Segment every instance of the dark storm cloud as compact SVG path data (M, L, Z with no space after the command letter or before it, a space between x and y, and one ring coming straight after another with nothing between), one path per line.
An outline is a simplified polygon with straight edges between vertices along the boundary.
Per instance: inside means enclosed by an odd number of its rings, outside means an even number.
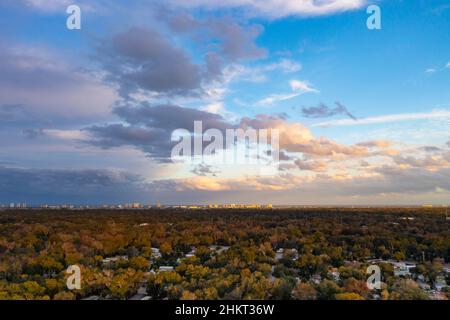
M223 129L229 128L230 126L221 115L211 113L204 111L172 105L165 105L151 106L147 103L143 103L138 107L133 107L125 106L117 107L114 111L120 118L133 125L142 125L149 128L156 128L163 129L167 131L172 131L181 128L187 129L192 132L193 130L194 121L202 121L204 129L214 128Z
M145 128L129 126L121 124L112 124L104 126L93 126L86 129L95 136L96 140L89 141L90 144L107 149L108 148L117 147L125 145L130 145L138 147L151 154L158 154L159 146L167 147L167 137L164 130L149 128L151 129Z
M128 196L132 196L134 192L141 194L146 190L146 186L138 176L126 173L103 170L62 170L40 169L31 169L0 167L0 201L5 202L5 201L22 202L26 201L38 203L42 203L46 201L53 202L56 198L58 201L77 202L82 202L86 203L90 201L97 203L100 201L118 201Z
M243 59L256 59L266 56L267 51L257 46L255 42L258 37L263 31L263 26L255 24L252 25L242 24L228 16L222 16L200 20L187 13L177 14L166 14L161 15L171 29L177 34L187 35L204 51L205 69L204 77L208 80L220 80L223 73L223 69L227 64L239 61Z
M114 113L120 117L126 124L109 124L102 126L94 126L84 129L92 134L93 138L87 143L104 148L118 147L127 145L136 147L155 159L163 162L169 160L172 145L171 138L172 132L177 129L185 129L191 132L194 132L194 121L202 121L202 126L203 130L214 128L221 130L229 128L233 128L233 124L228 123L219 115L193 109L180 107L173 105L165 105L151 106L147 103L143 103L137 107L121 106L115 108Z
M352 113L350 113L346 107L338 102L336 102L336 107L332 108L322 103L319 105L315 107L306 108L302 108L302 114L304 117L313 118L320 118L329 117L337 115L345 115L354 120L358 120L357 119Z
M101 42L97 48L98 53L96 57L102 67L107 74L107 79L119 85L122 97L129 98L131 94L142 90L164 95L197 95L203 93L203 87L213 81L221 81L224 69L228 64L243 59L250 59L262 57L266 52L255 44L255 40L262 33L262 27L258 25L241 25L230 17L216 17L212 19L198 20L187 14L178 15L168 10L161 10L158 19L169 28L140 28L134 27ZM196 53L195 57L169 39L176 39L182 43L191 42Z
M164 94L180 94L189 92L200 87L202 79L201 67L193 63L186 52L182 49L177 47L167 40L162 34L155 30L136 28L132 28L125 32L115 35L111 41L104 41L98 48L99 54L97 58L108 75L108 79L119 84L122 94L126 96L141 89Z

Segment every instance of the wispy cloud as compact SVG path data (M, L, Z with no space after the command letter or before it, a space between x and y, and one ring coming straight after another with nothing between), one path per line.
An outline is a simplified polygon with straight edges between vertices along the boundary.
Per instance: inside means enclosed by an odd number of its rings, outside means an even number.
M255 104L260 105L271 105L277 102L289 100L304 94L307 93L319 93L320 91L313 87L308 81L296 80L290 80L289 84L293 92L289 93L275 94L270 95L267 97L260 100Z
M325 1L309 0L296 1L290 0L273 0L259 1L237 0L222 1L218 0L195 0L189 1L171 0L171 2L188 7L203 7L212 9L223 8L242 8L246 9L254 15L258 15L273 18L279 18L287 16L317 16L343 12L358 9L365 5L368 1L364 0L329 0Z
M450 61L446 63L443 67L438 69L434 67L426 69L425 72L425 73L429 74L433 74L439 72L446 71L444 70L450 69Z
M285 94L273 94L265 98L258 101L257 104L260 105L271 105L277 102L289 100L299 96L303 94L304 93L289 93Z
M444 110L440 110L438 111L433 111L426 113L410 113L387 115L379 116L362 118L356 119L340 119L317 123L312 125L312 127L319 127L342 126L362 125L379 124L392 122L411 121L420 120L443 119L450 119L450 111Z
M309 81L295 80L291 80L290 83L291 89L294 91L304 93L312 92L313 93L318 93L319 91L310 84Z

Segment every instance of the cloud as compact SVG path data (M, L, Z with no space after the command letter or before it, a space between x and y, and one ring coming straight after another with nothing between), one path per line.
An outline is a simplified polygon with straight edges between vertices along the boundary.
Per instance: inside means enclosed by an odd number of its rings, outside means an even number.
M255 104L260 105L270 105L274 104L278 102L284 101L292 99L301 95L303 93L287 93L283 94L273 94L260 100Z
M439 152L443 150L442 149L438 147L432 146L424 146L419 149L429 153Z
M312 118L316 118L329 117L341 114L345 115L354 120L356 120L356 118L353 114L349 112L347 108L338 102L336 102L336 106L335 108L331 108L328 106L322 103L319 106L315 107L306 108L302 108L302 115L305 117Z
M50 129L46 129L40 128L36 129L32 128L28 128L23 130L22 132L25 138L31 140L43 137L49 137L56 138L62 140L70 140L75 141L80 140L84 140L89 138L85 131L77 130L70 130Z
M231 80L237 80L258 83L267 81L270 77L270 73L274 73L274 72L287 74L299 72L302 68L301 64L295 61L288 59L281 59L281 60L274 62L256 66L250 67L239 64L231 64L226 68L226 72Z
M79 6L82 10L82 12L87 12L100 11L100 8L104 10L107 6L107 3L104 1L80 0L75 1L71 0L3 0L7 5L20 8L21 9L26 8L33 11L36 11L41 14L50 15L66 15L66 9L71 5L75 4Z
M424 157L420 158L416 156L409 156L400 155L393 157L394 161L399 165L411 167L424 168L430 169L443 168L450 168L450 156L446 157L449 159L439 156L432 156L428 155Z
M41 204L46 202L51 203L60 202L79 203L93 203L98 204L103 202L120 201L126 201L126 199L137 197L145 192L146 188L145 184L141 178L135 175L121 171L89 169L82 170L66 169L36 169L22 168L0 167L0 202L29 202Z
M279 70L285 73L293 73L301 71L302 67L303 66L299 63L289 59L281 59L280 61L273 63L267 65L263 67L264 72L265 71L270 71Z
M255 40L262 31L262 27L258 25L248 25L242 26L230 18L226 17L204 20L197 20L186 14L173 16L169 13L164 13L162 17L170 26L170 30L162 32L163 28L131 28L99 43L98 48L97 60L107 74L106 79L116 84L120 87L121 96L128 98L133 94L144 92L164 96L192 96L204 94L211 83L224 81L224 71L227 66L242 59L252 59L262 57L266 52L255 44ZM172 40L180 38L180 43L187 43L200 52L200 57L195 58L179 44L175 44Z
M3 124L10 122L17 121L18 119L23 117L23 114L25 110L23 106L16 104L7 104L3 105L0 105L0 122Z
M450 111L444 110L437 110L425 113L412 113L398 114L379 116L363 118L353 119L341 119L318 123L312 125L312 127L346 126L361 125L379 124L392 122L411 121L421 120L444 119L450 119Z
M174 105L162 105L152 106L147 103L141 103L138 107L134 107L126 105L115 108L114 113L129 124L143 126L149 128L154 128L163 129L171 132L177 129L182 128L193 131L194 121L202 121L203 125L203 129L216 128L222 130L230 127L230 124L220 115L190 108L185 108Z
M388 148L393 145L391 141L381 140L372 140L370 141L363 142L356 144L359 146L361 146L369 148L379 148L383 149Z
M42 129L42 134L51 137L63 140L83 140L88 139L88 135L84 132L81 130L70 130L50 129Z
M310 0L295 1L289 0L231 0L227 1L211 0L193 0L189 1L171 0L172 3L187 7L201 7L209 9L242 8L241 9L247 10L248 14L272 18L279 18L287 16L316 16L332 14L358 9L366 4L366 0L328 0L324 1Z
M278 129L279 135L280 149L289 152L294 152L307 154L324 157L327 156L333 156L337 154L359 157L369 155L369 151L367 147L356 145L347 146L336 142L326 137L315 137L308 128L299 123L288 121L282 117L275 115L266 115L262 114L252 118L244 117L240 123L240 127L249 127L257 129Z
M149 201L164 200L179 203L244 202L242 203L260 202L286 204L335 204L336 199L343 204L361 203L368 204L376 203L385 204L392 202L398 204L400 200L413 204L421 204L427 195L436 194L436 190L440 190L445 198L450 188L450 168L444 168L434 171L418 168L401 169L393 166L384 166L376 169L374 175L353 177L319 173L315 177L286 174L270 177L242 176L238 178L224 178L201 176L195 178L156 180L152 182L145 182L141 177L124 172L111 170L79 170L63 169L59 170L0 167L0 202L25 202L37 204L48 203L99 204L129 202L131 198L135 201Z
M116 35L110 41L106 40L99 45L97 59L107 73L107 79L118 84L122 95L126 97L141 90L166 94L183 94L200 88L202 80L202 73L201 66L193 63L186 52L173 44L159 32L155 30L136 28L132 28L124 32Z
M304 94L307 93L318 93L319 91L311 86L311 85L308 81L294 80L290 80L289 84L293 92L291 93L273 94L260 100L255 104L260 105L270 105L274 104L278 102L289 100Z
M191 172L198 176L206 176L210 175L216 177L219 172L220 171L214 171L211 166L202 163L198 165L197 165Z
M26 139L31 139L29 140L35 139L44 135L43 129L27 129L23 130L23 135L24 135Z
M374 203L387 204L388 201L398 204L400 199L407 202L421 204L423 196L428 197L430 193L435 194L437 188L448 193L450 189L450 168L443 168L437 171L431 171L421 168L400 169L394 166L383 166L370 175L366 176L354 176L342 174L328 174L324 173L313 176L297 176L290 174L284 174L272 177L260 177L246 176L234 178L201 177L194 179L179 179L159 181L158 185L162 186L167 191L185 192L194 191L190 196L200 197L207 201L211 201L215 194L220 195L221 200L227 199L248 201L262 201L284 204L288 203L295 204L333 204L334 199L340 199L339 203L348 204L358 202L358 198L362 204ZM370 197L365 199L361 197Z
M237 124L231 123L218 114L211 113L195 109L185 108L173 105L162 105L152 106L147 103L142 103L138 106L122 106L114 108L114 113L121 119L122 123L114 123L101 126L92 126L84 129L91 137L84 142L105 149L124 146L134 146L156 160L164 162L169 160L172 146L171 137L172 132L177 129L185 129L193 133L194 121L202 121L203 130L214 128L223 132L227 129L243 128L266 129L275 129L279 130L280 149L289 152L299 152L319 156L332 156L338 154L359 157L369 154L368 148L360 145L347 146L324 137L316 138L309 129L298 123L290 122L280 115L258 115L254 118L244 117Z
M311 171L318 172L325 172L327 168L327 166L326 162L322 161L306 161L298 159L298 160L295 161L295 165L301 170Z
M60 13L64 13L66 8L70 5L74 3L73 2L69 0L22 0L22 2L25 2L25 5L44 11L51 11L51 12L60 10L62 12Z
M35 47L15 43L9 44L0 42L0 92L0 105L20 105L22 109L22 116L42 118L50 115L69 118L92 117L104 116L109 113L109 107L117 97L113 89L105 86L95 74L79 68L75 65L67 63L67 58L45 48Z
M199 19L185 12L181 14L168 14L166 10L161 17L166 20L169 26L177 34L183 34L188 36L199 44L204 44L208 47L207 51L213 52L229 61L236 61L242 59L250 59L263 57L267 54L266 50L259 47L255 44L255 40L263 31L262 25L256 24L240 24L233 18L229 16L217 16L210 18ZM215 43L212 47L210 43Z
M152 106L147 103L143 103L136 107L128 106L120 106L115 108L114 113L125 123L116 123L99 126L92 126L84 129L93 137L84 141L92 145L101 147L106 149L115 147L126 146L133 146L141 150L156 160L164 162L169 161L172 146L171 137L173 131L179 129L184 129L194 132L194 121L202 121L203 130L214 128L221 130L234 127L229 123L220 115L194 109L180 107L173 105L162 105Z
M307 93L311 92L316 93L320 92L319 91L311 86L311 84L307 81L295 80L291 80L290 83L291 89L296 92Z

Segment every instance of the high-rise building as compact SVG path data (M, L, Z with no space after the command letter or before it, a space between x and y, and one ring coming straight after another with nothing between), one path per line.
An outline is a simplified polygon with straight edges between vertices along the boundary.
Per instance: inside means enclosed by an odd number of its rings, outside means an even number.
M133 203L132 205L132 209L140 209L141 208L141 204L139 203Z

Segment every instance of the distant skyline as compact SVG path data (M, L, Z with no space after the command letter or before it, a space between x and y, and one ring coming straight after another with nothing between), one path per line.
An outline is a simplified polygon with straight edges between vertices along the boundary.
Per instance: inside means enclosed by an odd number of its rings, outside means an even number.
M306 1L272 0L209 0L179 1L132 0L128 1L88 0L9 0L0 2L0 203L55 204L113 204L124 203L201 204L252 203L282 205L450 205L450 6L446 0L378 1L352 0ZM203 121L205 127L221 129L241 127L278 129L280 133L281 161L279 173L261 176L254 167L242 165L196 165L171 163L171 131L180 128L191 129L194 121ZM375 3L381 8L382 30L369 30L366 26L367 6ZM80 5L82 13L81 30L68 30L66 8L72 4Z

